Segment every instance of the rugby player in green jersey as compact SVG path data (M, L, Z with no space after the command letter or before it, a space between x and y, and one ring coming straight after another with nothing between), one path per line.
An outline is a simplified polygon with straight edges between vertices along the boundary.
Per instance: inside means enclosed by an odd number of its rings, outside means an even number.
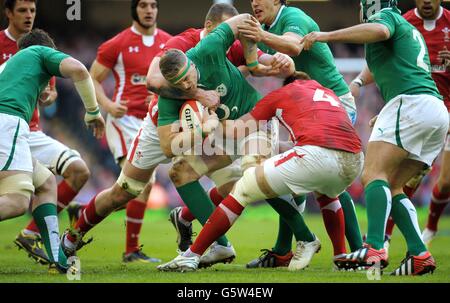
M403 191L404 185L426 167L431 165L444 145L449 125L448 113L431 75L430 63L427 49L422 35L402 17L396 5L397 0L379 0L373 1L361 0L361 18L366 23L333 32L315 32L303 37L304 49L309 49L317 42L336 42L359 43L366 45L366 59L369 68L386 104L375 121L367 149L366 161L362 177L367 207L368 223L368 234L364 248L346 256L339 261L344 267L351 268L376 265L384 267L388 264L387 254L383 246L385 226L390 212L407 242L408 255L391 275L420 275L433 272L436 266L434 259L428 251L421 237L415 208Z
M286 6L286 1L280 0L252 0L251 4L255 18L248 20L243 24L238 26L240 34L258 44L259 49L269 54L273 54L277 52L285 53L293 58L297 70L305 72L325 87L333 90L343 104L353 124L356 122L356 105L348 87L335 65L331 51L327 44L323 43L315 45L311 50L304 51L301 42L302 37L313 31L321 30L313 19L300 9ZM287 224L280 217L278 237L274 247L270 250L267 250L258 258L247 263L247 268L285 266L292 256L291 250L292 244L292 232ZM346 226L346 237L352 251L362 247L362 240L358 222L354 208L354 204L350 195L345 191L339 198L345 218ZM327 210L323 208L324 222L331 239L335 242L336 225L333 221L336 217L326 215ZM309 242L306 248L313 253L320 248L320 241ZM304 208L305 196L295 197L295 202ZM335 258L339 257L340 251L335 249ZM335 247L339 246L336 242Z
M0 145L0 221L23 215L28 209L32 194L36 193L37 199L33 200L32 211L33 217L38 227L48 255L51 262L50 269L65 272L68 268L66 256L60 248L59 233L56 203L56 181L54 175L44 166L32 158L28 143L29 129L28 125L40 94L46 88L51 76L65 77L70 78L74 83L81 97L86 109L85 121L88 126L93 128L96 137L102 137L104 130L104 122L98 107L92 81L86 68L80 62L61 52L57 51L52 39L44 31L36 29L25 35L19 40L18 44L20 51L0 67L0 127L2 131Z

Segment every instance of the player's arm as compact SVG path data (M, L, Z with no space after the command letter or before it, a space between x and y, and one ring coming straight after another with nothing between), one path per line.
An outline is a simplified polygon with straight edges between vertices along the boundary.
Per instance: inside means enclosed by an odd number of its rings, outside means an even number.
M242 24L238 26L240 34L245 37L257 43L261 42L273 49L279 52L286 54L290 56L298 56L301 52L303 48L301 43L302 35L299 33L290 32L286 32L282 35L278 35L274 34L264 31L260 24L256 18L253 17L249 20L245 20ZM298 28L301 21L296 20L292 20L294 27ZM286 21L289 22L290 20Z
M96 98L93 81L86 67L81 62L71 57L62 60L59 66L59 72L63 77L71 79L75 86L77 91L79 94L86 110L85 121L88 126L93 128L94 134L97 138L101 138L104 135L105 123L101 115L99 107Z
M368 85L374 82L373 76L368 67L366 63L363 69L357 77L350 83L349 87L353 96L358 99L360 95L360 91L361 87Z
M326 43L331 42L337 42L348 43L363 44L374 43L387 40L389 39L391 35L388 27L382 24L376 23L372 23L368 24L362 24L347 28L335 31L329 32L313 32L303 37L302 42L304 45L304 50L310 50L315 42L322 42Z
M105 92L101 83L106 79L111 71L111 69L107 67L95 60L92 65L90 69L90 73L94 84L96 96L99 103L102 108L114 117L117 118L123 117L127 111L127 100L122 100L118 103L113 102L111 99L106 96Z

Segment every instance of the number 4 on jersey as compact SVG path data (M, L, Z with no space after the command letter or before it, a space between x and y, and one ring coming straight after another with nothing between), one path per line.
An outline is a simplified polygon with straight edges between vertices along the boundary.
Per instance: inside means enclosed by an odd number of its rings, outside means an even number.
M313 101L324 102L329 102L332 106L339 107L341 103L332 96L333 95L326 94L324 90L320 89L316 89L315 93L313 97Z

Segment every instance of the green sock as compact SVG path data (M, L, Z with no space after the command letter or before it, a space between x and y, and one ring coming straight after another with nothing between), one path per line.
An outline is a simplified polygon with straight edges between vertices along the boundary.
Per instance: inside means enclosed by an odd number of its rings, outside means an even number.
M400 194L393 197L392 206L392 210L391 214L395 222L399 228L406 240L409 253L413 255L417 256L421 253L427 251L427 250L422 240L419 226L418 222L416 209L409 199L405 194Z
M291 229L291 230L295 236L297 241L303 241L310 242L315 240L314 236L309 229L304 221L303 216L299 213L297 209L293 207L290 203L280 198L274 198L272 199L268 199L266 200L271 206L283 219Z
M373 180L365 189L365 194L368 224L368 231L366 243L370 244L373 248L378 250L383 248L384 244L384 237L387 220L391 210L392 200L389 184L383 180Z
M363 243L359 225L354 205L352 198L349 193L346 191L339 196L339 200L341 204L343 210L345 221L345 232L346 238L350 246L351 251L355 251L362 247Z
M57 208L55 204L49 203L39 205L32 213L33 218L39 229L40 234L44 244L47 254L49 258L52 262L57 262L65 267L67 264L67 259L62 250L60 246L59 231L57 212Z
M203 226L206 222L215 209L215 207L213 203L208 196L201 185L198 181L195 181L176 188L177 191L185 204L196 218ZM222 236L216 240L219 245L226 246L229 244L228 239L224 236Z

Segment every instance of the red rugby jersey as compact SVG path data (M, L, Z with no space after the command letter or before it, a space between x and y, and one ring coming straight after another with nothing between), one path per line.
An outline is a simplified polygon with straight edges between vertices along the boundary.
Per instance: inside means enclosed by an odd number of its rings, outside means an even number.
M146 87L146 77L150 63L157 54L164 48L165 44L172 36L161 29L156 29L154 36L145 36L139 33L134 27L130 27L104 43L99 47L96 60L101 64L112 70L115 78L115 91L112 99L115 103L121 100L128 100L128 110L127 114L143 120L147 112L147 107L145 101L149 94Z
M250 114L257 120L269 120L273 117L276 117L282 125L286 127L290 133L292 140L299 146L311 145L354 153L358 153L362 151L362 146L361 141L350 121L347 114L338 98L332 90L323 87L317 82L313 80L298 80L290 84L272 92L258 102Z
M444 101L450 113L450 66L445 67L444 62L438 59L438 53L446 47L450 51L450 11L442 7L441 8L438 17L434 20L424 20L419 14L417 8L409 11L404 15L404 18L420 31L423 36L427 45L432 67L432 76L435 81L440 93L444 97Z

